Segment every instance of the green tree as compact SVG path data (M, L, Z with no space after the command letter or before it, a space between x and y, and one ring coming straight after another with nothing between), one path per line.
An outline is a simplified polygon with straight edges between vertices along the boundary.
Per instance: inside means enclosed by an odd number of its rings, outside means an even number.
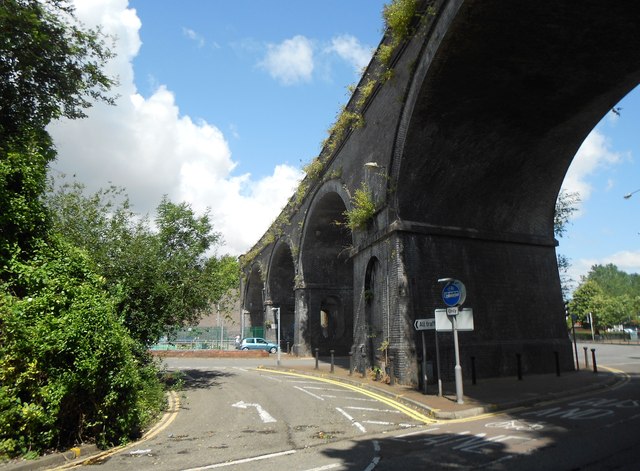
M0 5L0 81L0 150L8 143L15 143L25 137L25 133L36 132L47 144L44 129L51 120L63 117L75 119L85 115L83 110L91 106L93 100L112 102L113 98L107 95L115 80L103 73L103 65L113 56L100 31L84 28L75 20L73 8L68 0L1 0Z
M560 239L566 232L570 218L577 210L577 205L580 201L579 194L575 192L570 193L562 190L558 196L555 207L554 214L554 235ZM572 280L568 273L571 264L569 258L562 254L557 254L557 261L559 272L563 297L565 300L569 298Z
M220 241L220 235L214 232L207 213L198 216L187 203L175 204L164 198L159 205L153 228L147 219L131 211L125 191L114 186L86 196L83 184L62 184L48 195L47 201L57 231L74 244L85 249L90 254L94 267L106 280L106 285L112 294L120 299L117 309L133 337L145 345L153 344L162 336L184 325L197 323L201 315L214 303L219 303L232 287L237 287L239 271L237 261L230 257L215 258L207 255Z

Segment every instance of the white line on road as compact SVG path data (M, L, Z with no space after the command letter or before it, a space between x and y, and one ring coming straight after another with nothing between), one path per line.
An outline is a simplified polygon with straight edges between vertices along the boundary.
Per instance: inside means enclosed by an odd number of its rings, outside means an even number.
M296 453L295 449L282 452L274 453L260 456L233 461L194 468L186 469L182 471L199 471L211 469L219 468L256 461L289 455Z
M358 422L351 416L342 409L336 406L336 410L346 417L347 419L351 421L354 426L359 429L362 433L366 433L366 430L364 426L363 426Z
M353 406L348 406L344 408L346 409L364 411L381 412L394 413L399 414L400 412L401 411L385 409L370 408Z
M345 396L327 395L322 395L322 397L333 399L340 398L340 399L357 401L370 402L380 402L374 399L362 398Z
M380 445L378 441L377 440L373 440L374 453L375 453L373 458L370 464L365 469L365 471L371 471L376 467L380 460L380 455L379 457L380 449Z
M336 468L341 466L341 464L335 463L333 464L327 465L319 467L309 469L303 471L323 471Z
M276 422L278 421L274 418L267 412L258 404L252 403L245 403L244 401L240 401L232 405L232 407L238 407L236 408L246 409L249 407L255 407L263 423L269 423Z
M306 393L319 400L324 401L324 398L317 395L308 391L304 388L298 386L294 386L294 388Z

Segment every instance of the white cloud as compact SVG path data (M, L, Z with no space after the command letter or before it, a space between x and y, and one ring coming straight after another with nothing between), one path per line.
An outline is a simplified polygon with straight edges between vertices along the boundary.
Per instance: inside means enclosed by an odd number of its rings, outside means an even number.
M593 190L592 185L588 183L587 178L604 168L614 165L622 161L624 155L611 151L611 145L606 137L595 128L587 137L579 149L568 171L563 184L563 188L570 192L578 192L582 202L588 200Z
M240 177L230 176L235 166L227 140L217 127L204 121L196 121L180 113L174 94L164 86L159 85L150 97L144 97L137 92L133 79L132 61L141 46L139 34L141 24L134 10L128 9L126 0L83 0L78 2L77 17L89 26L101 24L105 32L117 36L116 50L119 54L107 67L108 72L119 76L120 83L116 91L120 96L115 107L99 104L89 110L87 119L74 121L64 120L52 124L49 128L58 150L58 160L51 166L56 170L75 176L92 191L112 183L126 188L135 209L142 213L152 213L164 194L174 201L188 201L198 212L210 207L215 230L221 232L226 243L221 252L237 255L249 249L269 226L294 191L301 174L300 170L285 166L278 166L271 176L256 182L247 174Z
M188 38L196 43L200 48L204 46L205 44L205 40L200 34L193 30L189 28L183 27L183 34Z
M601 265L614 264L619 269L628 273L640 273L640 251L620 251L599 259L591 258L586 258L575 260L571 260L571 265L569 269L569 275L573 278L576 283L580 282L582 277L588 274L592 266L597 265Z
M326 50L326 52L334 52L343 59L352 65L356 73L360 73L369 62L371 59L373 52L373 48L362 46L356 37L345 34L333 38L330 46Z
M291 85L311 80L314 68L313 45L311 41L304 36L298 35L290 39L286 39L281 44L268 44L266 56L258 65L269 73L271 77L278 81L284 85Z

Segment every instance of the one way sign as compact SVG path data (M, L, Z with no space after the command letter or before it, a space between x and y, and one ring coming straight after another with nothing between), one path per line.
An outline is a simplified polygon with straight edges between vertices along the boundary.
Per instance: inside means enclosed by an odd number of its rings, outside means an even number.
M435 318L430 318L428 319L419 319L415 320L414 325L415 329L419 331L424 330L435 330L436 325L435 322Z

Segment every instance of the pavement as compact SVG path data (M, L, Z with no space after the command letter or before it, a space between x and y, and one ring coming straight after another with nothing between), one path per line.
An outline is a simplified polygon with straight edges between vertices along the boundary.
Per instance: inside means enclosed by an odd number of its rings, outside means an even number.
M319 359L317 369L314 359L302 359L284 355L279 366L274 366L270 357L268 366L259 367L265 370L273 369L330 379L334 381L343 382L373 391L409 406L435 419L444 420L467 418L498 411L533 405L542 402L570 397L589 392L607 388L626 380L625 375L599 367L597 374L592 370L584 370L554 374L523 375L522 379L511 377L479 379L473 385L471 381L464 381L462 404L457 401L455 383L442 383L442 396L437 385L428 384L426 393L411 386L387 383L375 380L371 375L364 375L356 371L349 373L348 358L335 358L332 372L330 358ZM20 471L53 469L68 464L77 463L101 452L93 445L74 447L67 452L48 455L35 460L23 460L0 463L0 471Z
M349 373L348 358L335 358L332 373L330 359L319 359L317 370L314 361L299 361L284 356L280 367L266 365L263 369L275 369L322 377L355 385L389 397L424 412L435 419L447 420L471 417L491 412L533 405L537 403L560 399L610 387L626 379L624 375L599 366L597 373L591 369L549 374L523 375L521 379L509 377L477 379L475 385L469 380L463 381L463 391L462 404L457 400L455 383L442 383L442 396L439 395L439 385L428 383L426 394L414 386L391 384L375 380L371 375L358 372Z

